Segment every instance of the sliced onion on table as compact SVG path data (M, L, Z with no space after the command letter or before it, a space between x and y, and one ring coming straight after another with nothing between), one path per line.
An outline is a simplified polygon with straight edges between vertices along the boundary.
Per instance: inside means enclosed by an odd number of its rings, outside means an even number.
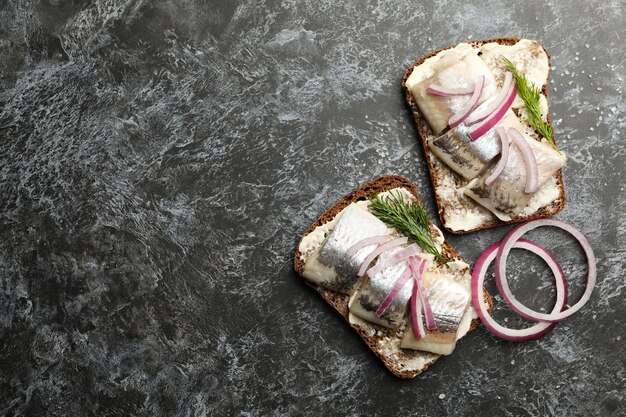
M474 88L448 88L440 86L433 84L431 84L426 90L427 93L440 96L458 96L471 94L474 92Z
M496 275L496 280L499 290L511 308L520 315L533 321L552 322L557 322L570 316L582 308L590 298L596 279L596 259L590 244L581 232L575 228L561 221L553 219L541 219L529 222L516 227L505 236L499 249L495 267ZM551 226L559 228L569 233L578 241L586 255L588 266L588 272L586 289L578 302L572 306L562 311L554 310L548 314L537 312L525 306L515 298L510 289L506 277L506 262L511 248L516 247L516 243L521 241L521 237L527 232L543 226ZM551 263L559 264L551 256ZM559 273L563 274L558 267Z
M378 256L384 252L394 247L400 246L408 242L408 237L400 237L387 242L381 245L369 254L366 258L362 263L359 270L357 275L360 277L364 275L368 268L371 262Z
M468 126L481 121L494 112L502 103L510 92L511 84L513 81L512 72L506 72L504 80L503 85L499 93L494 100L490 102L487 106L480 108L480 107L470 114L465 121L465 124Z
M380 261L366 272L369 277L373 277L377 274L382 271L386 268L406 259L412 256L418 255L421 251L420 246L413 244L397 252L388 258L381 262Z
M452 116L449 120L449 125L451 129L455 127L465 120L476 107L482 95L483 89L485 82L485 76L481 75L475 85L473 94L465 106Z
M395 299L405 285L410 279L412 275L410 267L409 268L408 264L403 273L399 279L395 283L392 289L383 301L379 307L376 312L376 316L380 318Z
M353 256L357 252L361 249L368 246L375 245L379 245L387 242L393 238L389 235L379 235L370 237L359 240L346 251L346 255L349 257Z
M508 133L514 143L520 151L526 168L526 176L525 193L533 193L537 191L538 187L538 170L536 158L529 144L522 134L516 128L509 128Z
M485 180L485 185L489 186L494 183L496 179L500 176L507 164L509 155L509 141L505 129L502 127L497 127L496 131L501 142L501 152L500 159L497 164L490 176Z
M437 330L437 326L436 323L429 300L427 291L424 284L423 276L427 266L427 262L423 260L419 261L415 258L410 258L409 260L411 269L412 269L414 281L414 285L417 285L418 291L423 308L424 316L426 323L426 328L431 331Z
M510 329L499 324L489 315L487 304L484 299L483 288L484 279L489 266L498 253L498 249L504 247L503 241L494 243L480 255L473 270L471 283L472 303L480 319L490 332L502 339L509 341L520 342L534 340L546 334L555 327L556 323L541 322L525 329ZM540 245L525 239L520 239L511 243L511 248L519 248L528 250L538 255L548 264L556 278L556 301L552 313L558 313L565 308L567 301L567 286L563 271L550 252Z
M468 133L469 137L473 141L477 140L495 126L504 116L514 101L517 91L517 87L516 83L511 83L503 100L492 113L479 123L473 125Z

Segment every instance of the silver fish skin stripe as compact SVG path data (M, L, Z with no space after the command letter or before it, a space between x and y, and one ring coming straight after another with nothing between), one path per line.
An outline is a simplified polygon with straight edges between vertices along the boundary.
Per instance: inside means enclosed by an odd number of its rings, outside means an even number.
M473 53L459 59L451 59L444 65L440 66L440 70L435 75L420 82L412 88L411 92L417 104L435 135L439 135L447 127L449 118L464 107L469 100L470 96L454 96L448 97L431 94L426 91L431 84L435 84L449 88L473 88L479 76L485 75L485 85L479 101L480 104L493 94L496 89L496 82L491 72L483 60Z
M477 153L468 137L464 132L460 132L456 129L454 129L434 139L429 139L427 143L432 151L437 156L452 169L466 179L470 180L478 176L486 167L486 163L479 157L480 153Z
M442 278L433 281L427 289L429 300L437 326L437 331L443 333L456 333L460 323L469 305L470 295L468 288L450 279Z
M322 246L317 260L324 265L333 268L336 273L335 279L325 281L321 285L331 290L347 293L353 292L354 287L359 278L357 273L360 266L370 252L375 249L376 245L365 246L350 257L346 255L347 250L353 245L362 239L387 233L388 229L384 223L364 209L352 204L345 209L342 216Z
M375 313L395 285L396 281L400 278L407 266L407 261L401 261L387 268L370 278L366 275L350 306L351 312L366 320L375 322L387 327L396 327L401 324L406 313L408 302L411 296L412 284L412 280L405 285L384 313L380 318L376 317ZM390 249L379 256L379 261L383 261L403 249L403 247Z
M496 166L490 167L485 173L468 184L463 193L491 211L502 220L508 220L513 216L519 214L529 203L533 194L525 193L526 171L524 160L517 146L511 146L509 157L506 167L495 182L488 187L484 182ZM566 161L565 157L557 152L550 146L524 135L532 150L537 162L539 187L545 183L553 174L564 166Z

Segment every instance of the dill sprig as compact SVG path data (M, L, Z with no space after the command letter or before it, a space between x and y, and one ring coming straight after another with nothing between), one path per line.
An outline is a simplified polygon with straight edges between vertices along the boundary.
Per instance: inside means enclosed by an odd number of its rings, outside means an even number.
M541 90L535 86L524 76L520 74L515 65L510 60L503 56L502 59L504 63L512 73L517 85L519 95L524 102L528 114L526 120L539 134L547 139L554 149L558 151L554 139L554 133L551 125L541 118L540 103Z
M382 197L378 195L370 198L370 208L373 214L389 226L394 228L403 235L409 238L409 241L416 243L425 251L434 255L440 263L446 264L448 259L439 252L429 225L429 218L424 208L420 203L413 201L405 201L401 194L391 192L388 196Z

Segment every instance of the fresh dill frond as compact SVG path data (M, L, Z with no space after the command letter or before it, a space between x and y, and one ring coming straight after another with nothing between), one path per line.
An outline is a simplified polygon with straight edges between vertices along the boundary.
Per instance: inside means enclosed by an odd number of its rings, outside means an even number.
M541 118L540 103L541 90L535 86L524 76L520 74L515 65L507 58L502 56L503 62L512 73L517 85L518 93L524 102L528 114L526 120L539 134L547 139L554 149L558 151L554 139L554 134L552 126Z
M417 244L425 251L434 255L439 262L443 264L447 264L447 259L439 252L429 225L429 218L424 208L420 203L413 201L406 201L399 192L396 193L390 192L389 195L382 197L378 195L370 198L370 208L373 214L389 226L394 228L403 235L409 238L409 241Z

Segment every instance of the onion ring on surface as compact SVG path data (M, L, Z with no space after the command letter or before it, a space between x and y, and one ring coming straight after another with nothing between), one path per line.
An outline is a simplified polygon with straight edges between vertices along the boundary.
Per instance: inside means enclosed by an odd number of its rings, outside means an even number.
M534 340L548 333L555 327L557 323L537 323L528 328L522 329L511 329L498 324L491 316L487 310L487 305L484 299L483 290L483 283L488 267L497 255L498 249L502 246L502 242L496 242L489 247L480 255L472 272L471 288L473 306L482 322L489 331L500 338L509 341L520 342ZM549 251L540 245L525 239L520 239L513 243L511 247L526 249L538 255L547 262L556 278L556 300L553 312L561 311L567 304L567 285L561 269L556 262L550 262L553 258Z
M522 224L510 231L501 242L496 259L495 271L496 275L496 280L499 290L511 308L520 315L534 321L553 322L557 322L571 316L583 307L590 298L592 292L596 281L596 259L590 244L581 232L575 228L561 221L553 219L539 219ZM551 226L559 228L569 233L578 241L586 255L588 263L588 268L587 285L583 294L577 303L563 311L554 311L548 314L537 312L527 307L516 299L513 295L506 279L506 262L510 249L515 246L515 242L520 240L521 236L527 232L542 226Z

